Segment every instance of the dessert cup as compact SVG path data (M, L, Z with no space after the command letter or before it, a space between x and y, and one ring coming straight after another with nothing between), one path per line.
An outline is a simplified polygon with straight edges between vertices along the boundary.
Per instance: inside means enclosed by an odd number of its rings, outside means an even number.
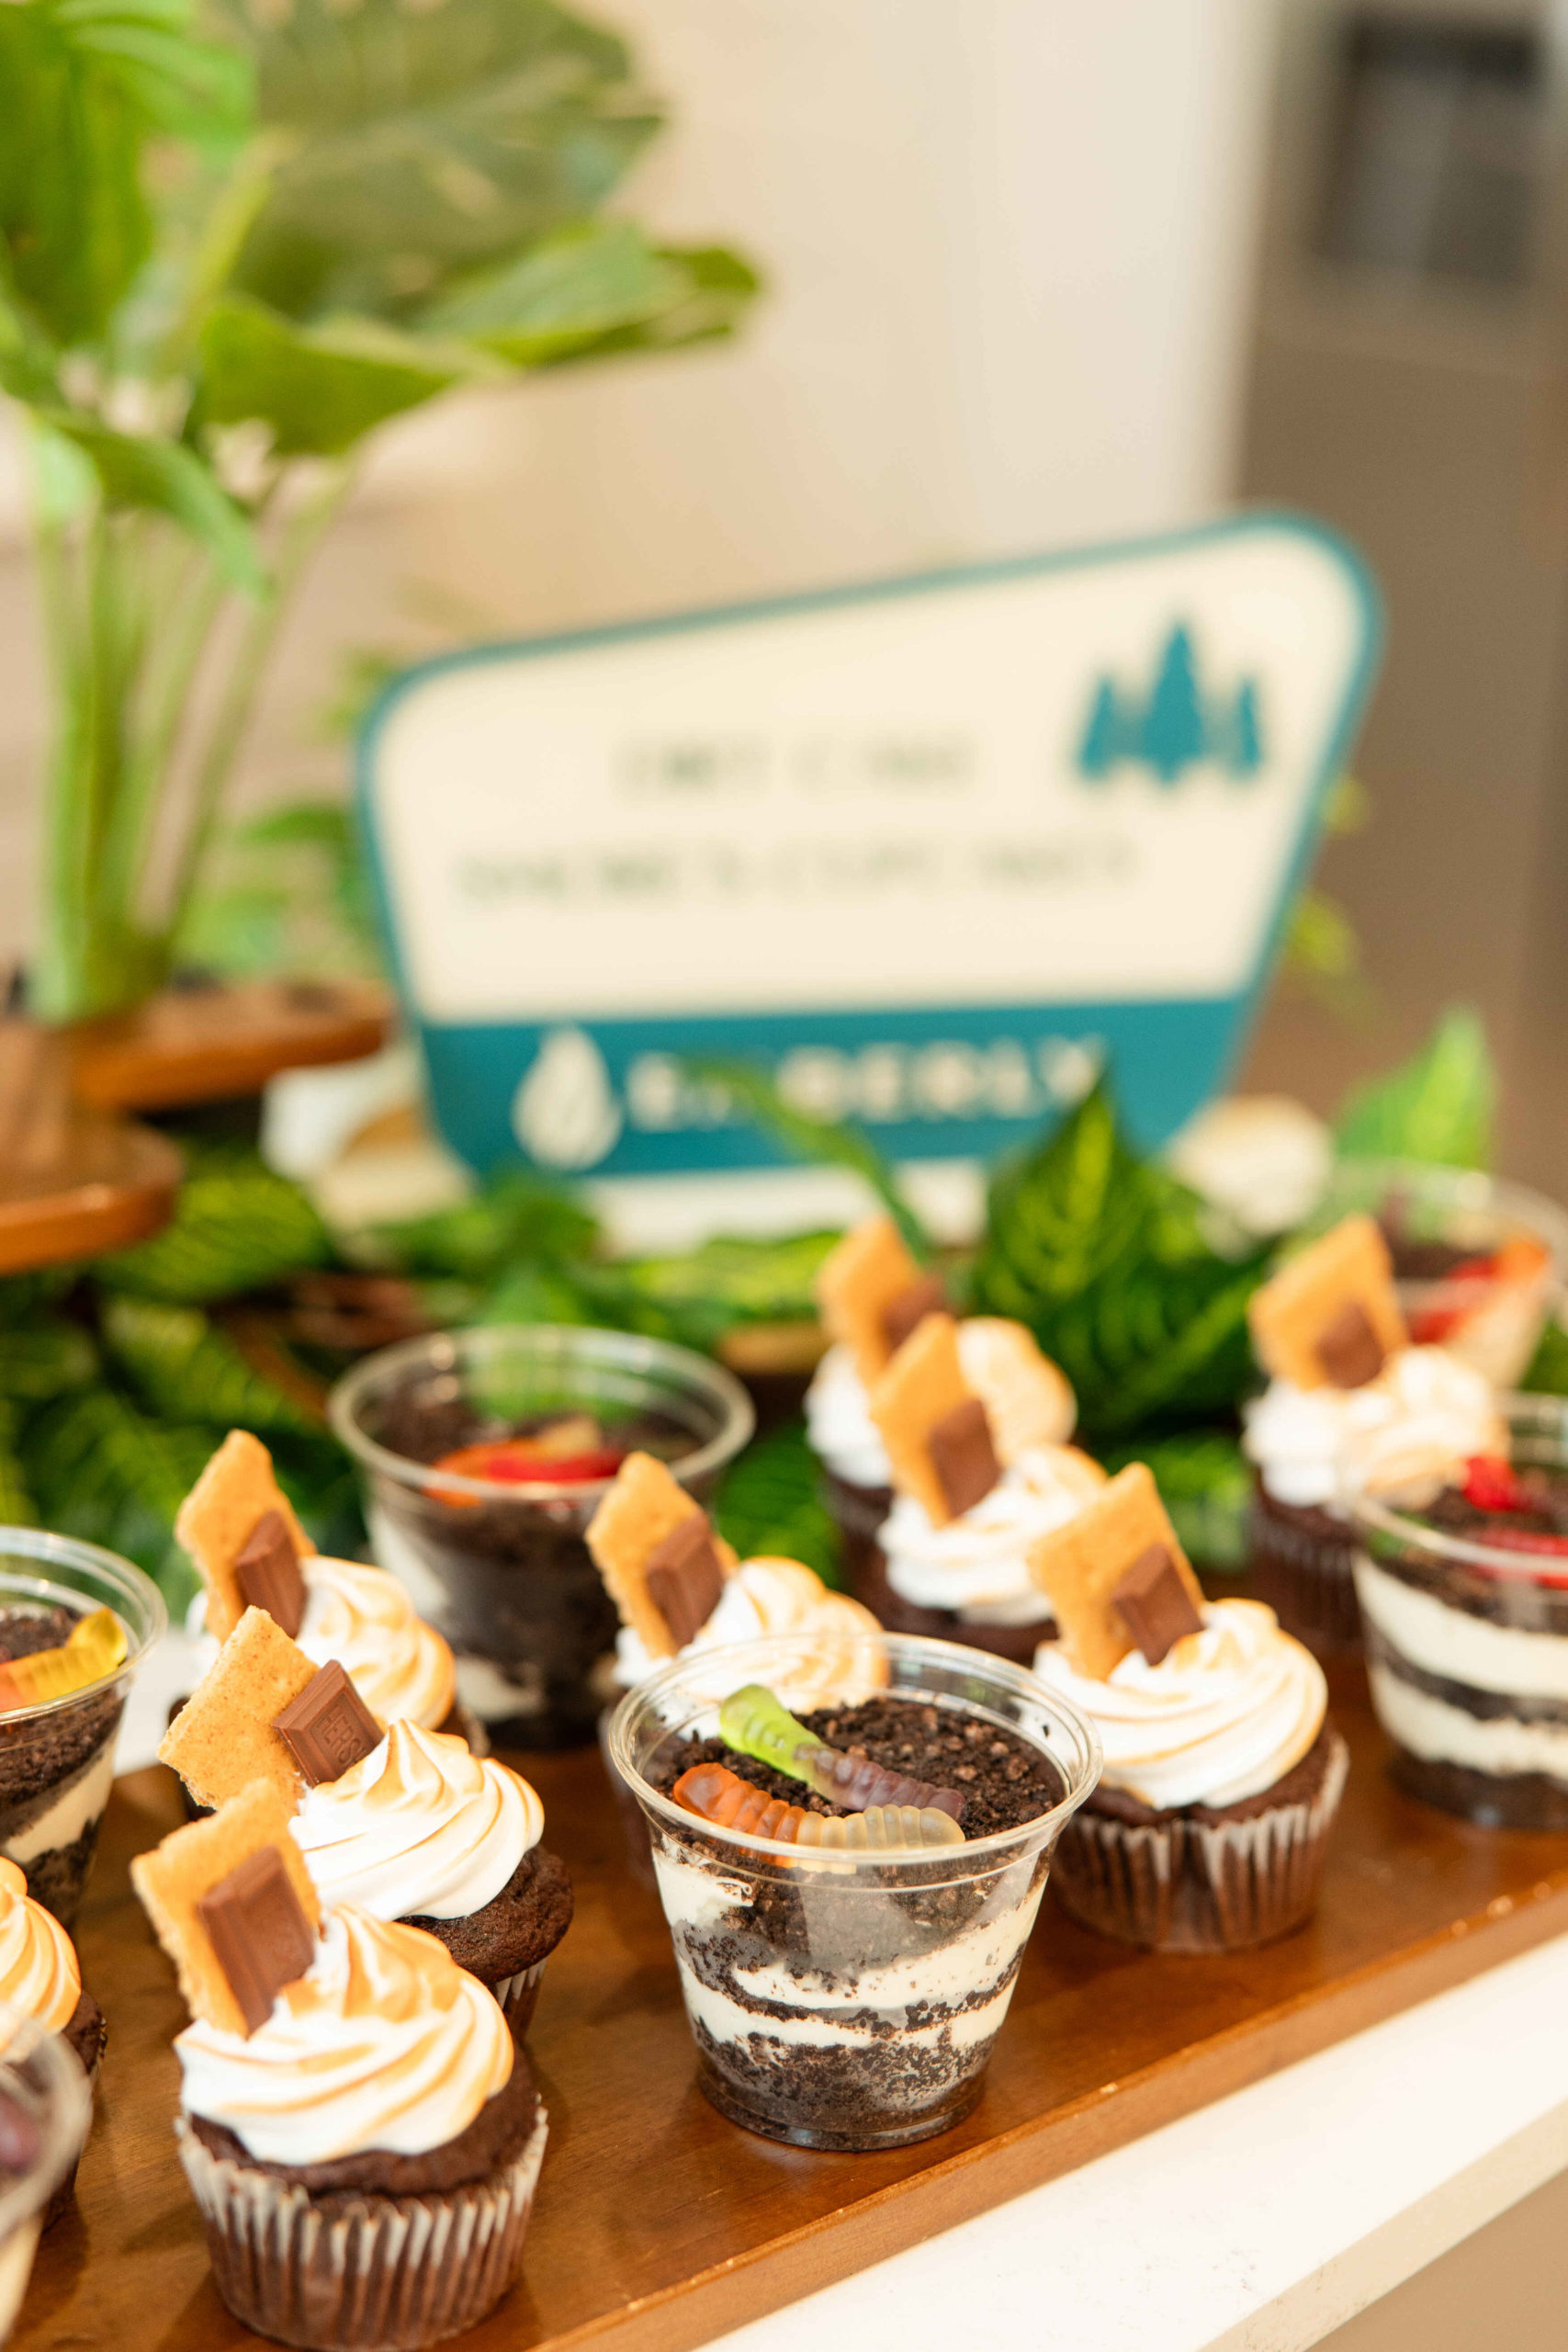
M127 1696L139 1666L167 1624L164 1600L151 1579L127 1561L90 1544L32 1529L0 1528L0 1628L19 1612L56 1619L51 1641L63 1640L71 1621L105 1605L114 1611L127 1633L127 1656L113 1672L66 1696L0 1715L0 1852L24 1869L30 1894L68 1928L75 1918L113 1778L115 1740Z
M1348 1212L1369 1210L1379 1216L1390 1241L1399 1297L1414 1343L1441 1345L1482 1372L1495 1388L1510 1389L1523 1377L1568 1272L1568 1215L1540 1194L1477 1171L1402 1160L1351 1159L1339 1164L1312 1224L1328 1226Z
M26 2290L40 2230L51 2207L63 2202L88 2130L93 2098L88 2080L63 2035L51 2034L21 2012L0 2004L0 2344L10 2337Z
M1281 1625L1322 1658L1357 1649L1360 1645L1361 1628L1353 1579L1355 1532L1349 1519L1327 1505L1291 1505L1269 1494L1260 1472L1255 1476L1248 1519L1251 1595L1273 1609Z
M1017 1827L902 1859L783 1844L701 1821L648 1779L687 1736L712 1733L714 1661L728 1659L735 1687L785 1677L803 1645L788 1636L675 1662L623 1698L609 1728L612 1762L644 1811L705 2096L728 2118L763 2137L846 2152L900 2145L948 2130L975 2106L1038 1909L1054 1847L1100 1772L1100 1746L1091 1726L1021 1669L951 1644L890 1636L888 1699L919 1699L964 1720L995 1724L1023 1737L1048 1760L1061 1786L1056 1804Z
M1393 1745L1392 1775L1411 1794L1485 1826L1568 1830L1568 1551L1530 1553L1487 1542L1483 1532L1458 1534L1411 1513L1365 1499L1355 1507L1358 1544L1354 1566L1373 1704ZM1568 1485L1568 1407L1559 1398L1525 1396L1503 1400L1515 1466L1550 1471Z
M369 1358L341 1381L330 1402L333 1428L362 1467L375 1557L408 1586L420 1613L442 1632L457 1655L459 1694L501 1746L536 1747L591 1742L606 1688L598 1669L615 1644L617 1617L582 1539L609 1480L525 1485L431 1470L439 1456L536 1416L587 1411L615 1431L617 1443L663 1452L677 1480L701 1500L751 1433L755 1416L742 1385L720 1366L682 1348L625 1333L545 1325L484 1328L404 1343Z

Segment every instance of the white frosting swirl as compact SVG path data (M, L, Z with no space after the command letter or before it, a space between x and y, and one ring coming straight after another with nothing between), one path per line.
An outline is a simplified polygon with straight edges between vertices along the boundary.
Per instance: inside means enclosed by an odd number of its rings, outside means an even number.
M407 2155L424 2154L457 2137L510 2077L514 2052L510 2029L489 1990L460 1970L442 1944L421 1929L378 1921L349 1906L324 1917L317 1957L308 1973L281 1991L267 2019L248 2039L197 2020L176 2038L187 2111L231 2130L257 2161L306 2165L377 2149Z
M1070 1436L1076 1420L1076 1398L1065 1375L1041 1351L1026 1326L1003 1318L973 1316L957 1324L957 1344L964 1381L986 1405L998 1457L1007 1464L1037 1446L1064 1444ZM875 1489L892 1486L890 1464L851 1349L840 1343L829 1350L818 1365L805 1400L808 1436L812 1448L834 1476L848 1484Z
M1229 1599L1204 1606L1202 1630L1181 1640L1154 1667L1136 1649L1122 1659L1106 1681L1078 1673L1059 1643L1044 1643L1035 1655L1034 1673L1091 1718L1103 1744L1105 1783L1157 1808L1234 1804L1273 1787L1306 1754L1318 1736L1326 1710L1326 1685L1321 1667L1304 1647L1279 1627L1272 1610L1258 1602Z
M308 1598L297 1644L317 1666L338 1660L381 1725L409 1716L429 1730L438 1727L452 1711L456 1690L454 1657L443 1637L417 1616L406 1589L396 1577L378 1568L313 1555L300 1561Z
M0 2001L31 2017L51 2032L60 2032L73 2013L81 1995L80 1967L73 1942L64 1928L28 1894L24 1871L11 1860L0 1857Z
M784 1703L797 1712L829 1703L857 1704L886 1685L889 1669L881 1629L869 1611L848 1596L830 1590L807 1566L787 1559L762 1555L741 1563L727 1580L722 1597L708 1620L680 1654L683 1659L741 1643L784 1634L813 1636L814 1646L776 1688ZM616 1669L624 1685L637 1684L668 1660L651 1660L635 1632L624 1626L617 1641ZM722 1670L716 1678L713 1695L722 1701L734 1684Z
M901 1598L919 1607L955 1611L970 1623L1006 1625L1040 1624L1051 1616L1050 1602L1030 1572L1029 1554L1040 1538L1073 1519L1104 1485L1106 1474L1086 1455L1070 1446L1040 1446L1025 1452L982 1500L942 1528L934 1527L922 1505L912 1496L901 1494L879 1533L890 1586Z
M544 1812L536 1793L523 1778L494 1760L477 1758L460 1737L432 1733L407 1718L393 1721L379 1746L336 1781L307 1788L290 1826L325 1907L352 1904L382 1920L423 1916L444 1920L468 1917L499 1895L543 1832Z
M1421 1507L1475 1454L1506 1454L1508 1442L1490 1385L1482 1374L1441 1347L1421 1345L1391 1353L1375 1380L1348 1391L1325 1386L1305 1390L1280 1378L1246 1412L1245 1451L1260 1467L1264 1486L1280 1502L1298 1507L1346 1504L1364 1493Z

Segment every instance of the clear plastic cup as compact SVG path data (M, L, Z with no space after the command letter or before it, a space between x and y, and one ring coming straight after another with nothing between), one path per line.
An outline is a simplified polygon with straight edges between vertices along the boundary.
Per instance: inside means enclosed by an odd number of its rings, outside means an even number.
M698 1821L645 1777L689 1735L714 1732L715 1666L728 1663L735 1686L773 1682L811 1655L811 1636L779 1637L673 1663L623 1698L609 1728L610 1757L649 1823L655 1873L671 1934L704 2093L727 2118L767 2138L852 2152L899 2145L949 2130L974 2107L1040 1904L1052 1852L1065 1824L1099 1779L1101 1751L1093 1727L1024 1670L946 1642L889 1635L889 1692L1018 1732L1053 1762L1063 1788L1055 1808L1017 1828L901 1859L795 1847Z
M1318 1229L1358 1209L1378 1216L1390 1236L1402 1306L1414 1341L1443 1345L1482 1372L1497 1388L1511 1388L1523 1376L1568 1273L1568 1214L1540 1194L1479 1171L1394 1159L1366 1159L1339 1162L1312 1225Z
M92 2095L85 2074L65 2041L12 2007L0 2003L0 2344L8 2341L26 2291L47 2206L81 2155L91 2117Z
M1568 1830L1568 1554L1531 1554L1429 1524L1417 1513L1368 1499L1354 1505L1357 1548L1353 1566L1373 1704L1393 1747L1391 1769L1400 1785L1425 1801L1487 1826ZM1513 1463L1552 1471L1568 1483L1568 1403L1551 1396L1505 1398Z
M329 1404L333 1429L362 1466L374 1556L407 1586L421 1614L445 1635L457 1656L459 1699L484 1721L496 1745L541 1747L592 1741L597 1713L613 1688L606 1667L618 1621L582 1539L609 1481L512 1483L431 1471L433 1461L462 1445L506 1434L535 1417L584 1412L666 1454L671 1474L701 1501L753 1431L754 1411L740 1382L715 1363L682 1348L626 1333L579 1326L486 1327L406 1342L373 1354L338 1383Z
M106 1605L119 1618L127 1635L127 1656L114 1672L59 1699L0 1715L0 1852L25 1870L30 1894L69 1928L74 1918L94 1856L100 1823L113 1780L115 1741L125 1702L138 1668L166 1628L165 1603L151 1579L133 1565L96 1546L38 1530L0 1527L0 1613L60 1610L77 1617Z

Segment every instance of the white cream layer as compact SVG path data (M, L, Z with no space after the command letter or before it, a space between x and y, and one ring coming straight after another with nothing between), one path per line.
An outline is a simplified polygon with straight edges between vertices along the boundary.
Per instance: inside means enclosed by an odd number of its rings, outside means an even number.
M99 1756L38 1818L3 1845L4 1857L24 1865L44 1852L73 1844L104 1813L113 1783L115 1769L114 1741L109 1740Z
M1525 1722L1516 1718L1481 1719L1405 1682L1382 1665L1369 1660L1369 1678L1375 1708L1385 1731L1399 1744L1424 1760L1449 1763L1496 1776L1540 1773L1568 1785L1568 1724Z
M891 1487L891 1468L880 1433L870 1415L867 1393L848 1344L840 1342L829 1348L818 1364L806 1396L806 1417L809 1444L829 1470L846 1484L875 1489Z
M728 1578L715 1611L680 1654L685 1659L773 1636L811 1637L812 1649L800 1655L776 1683L777 1694L796 1713L831 1703L858 1704L886 1685L888 1671L886 1641L877 1622L861 1603L831 1589L805 1564L781 1558L759 1557L742 1562ZM633 1687L669 1661L651 1658L636 1630L623 1625L616 1641L616 1674L623 1686ZM693 1698L719 1704L735 1686L728 1668L720 1668L706 1690L692 1682Z
M987 1496L962 1515L938 1529L915 1497L901 1494L878 1535L893 1591L916 1607L953 1611L971 1623L1021 1626L1043 1623L1051 1617L1051 1604L1031 1572L1028 1555L1042 1537L1071 1521L1104 1485L1104 1473L1085 1455L1069 1446L1040 1446L1021 1454Z
M1258 1466L1268 1492L1288 1507L1343 1507L1362 1493L1420 1508L1475 1454L1506 1454L1507 1440L1492 1389L1482 1374L1441 1347L1404 1348L1390 1357L1375 1380L1355 1389L1302 1388L1278 1378L1247 1411L1244 1450Z
M1073 1432L1077 1409L1073 1390L1059 1368L1044 1358L1027 1327L1006 1318L969 1316L957 1324L957 1343L964 1379L985 1404L999 1459L1010 1464L1032 1447L1065 1444ZM809 1442L828 1468L846 1484L875 1489L893 1484L890 1464L851 1349L841 1343L829 1349L819 1363L807 1394L806 1408Z
M880 2045L876 2018L863 2017L858 2024L807 2008L784 2018L750 2011L697 1979L683 1963L680 1970L683 2000L693 2022L701 2022L716 2043L742 2043L754 2037L788 2045L820 2048L845 2045L874 2049ZM992 1998L957 2015L923 2027L897 2026L899 2047L914 2050L962 2050L988 2040L1000 2029L1017 1980L1011 1979ZM924 2104L930 2094L928 2086L921 2090L919 2103Z
M1358 1596L1367 1619L1401 1656L1424 1672L1495 1693L1568 1701L1568 1636L1505 1625L1474 1616L1389 1575L1362 1554L1353 1564Z

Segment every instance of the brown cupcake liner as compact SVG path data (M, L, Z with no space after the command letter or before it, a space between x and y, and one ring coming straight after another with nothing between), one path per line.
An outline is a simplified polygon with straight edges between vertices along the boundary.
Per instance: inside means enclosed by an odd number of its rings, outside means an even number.
M523 2042L536 2010L541 1982L548 1959L547 1953L545 1958L491 1984L489 1988L502 2010L516 2043Z
M215 2282L230 2313L254 2332L309 2352L413 2352L474 2326L489 2313L515 2279L548 2131L544 2109L522 2154L490 2177L447 2191L411 2197L341 2192L315 2196L299 2185L211 2154L182 2116L175 2124L181 2159L204 2222Z
M1279 1503L1258 1480L1248 1520L1251 1595L1273 1608L1281 1626L1323 1657L1360 1647L1361 1626L1353 1577L1354 1530L1320 1509L1297 1510Z
M1329 1836L1348 1777L1348 1753L1341 1736L1331 1730L1328 1758L1321 1783L1314 1796L1238 1820L1202 1824L1176 1813L1156 1824L1133 1825L1086 1808L1076 1813L1064 1828L1052 1866L1051 1883L1063 1907L1088 1928L1118 1940L1162 1951L1211 1952L1245 1950L1277 1939L1303 1925L1316 1905Z

